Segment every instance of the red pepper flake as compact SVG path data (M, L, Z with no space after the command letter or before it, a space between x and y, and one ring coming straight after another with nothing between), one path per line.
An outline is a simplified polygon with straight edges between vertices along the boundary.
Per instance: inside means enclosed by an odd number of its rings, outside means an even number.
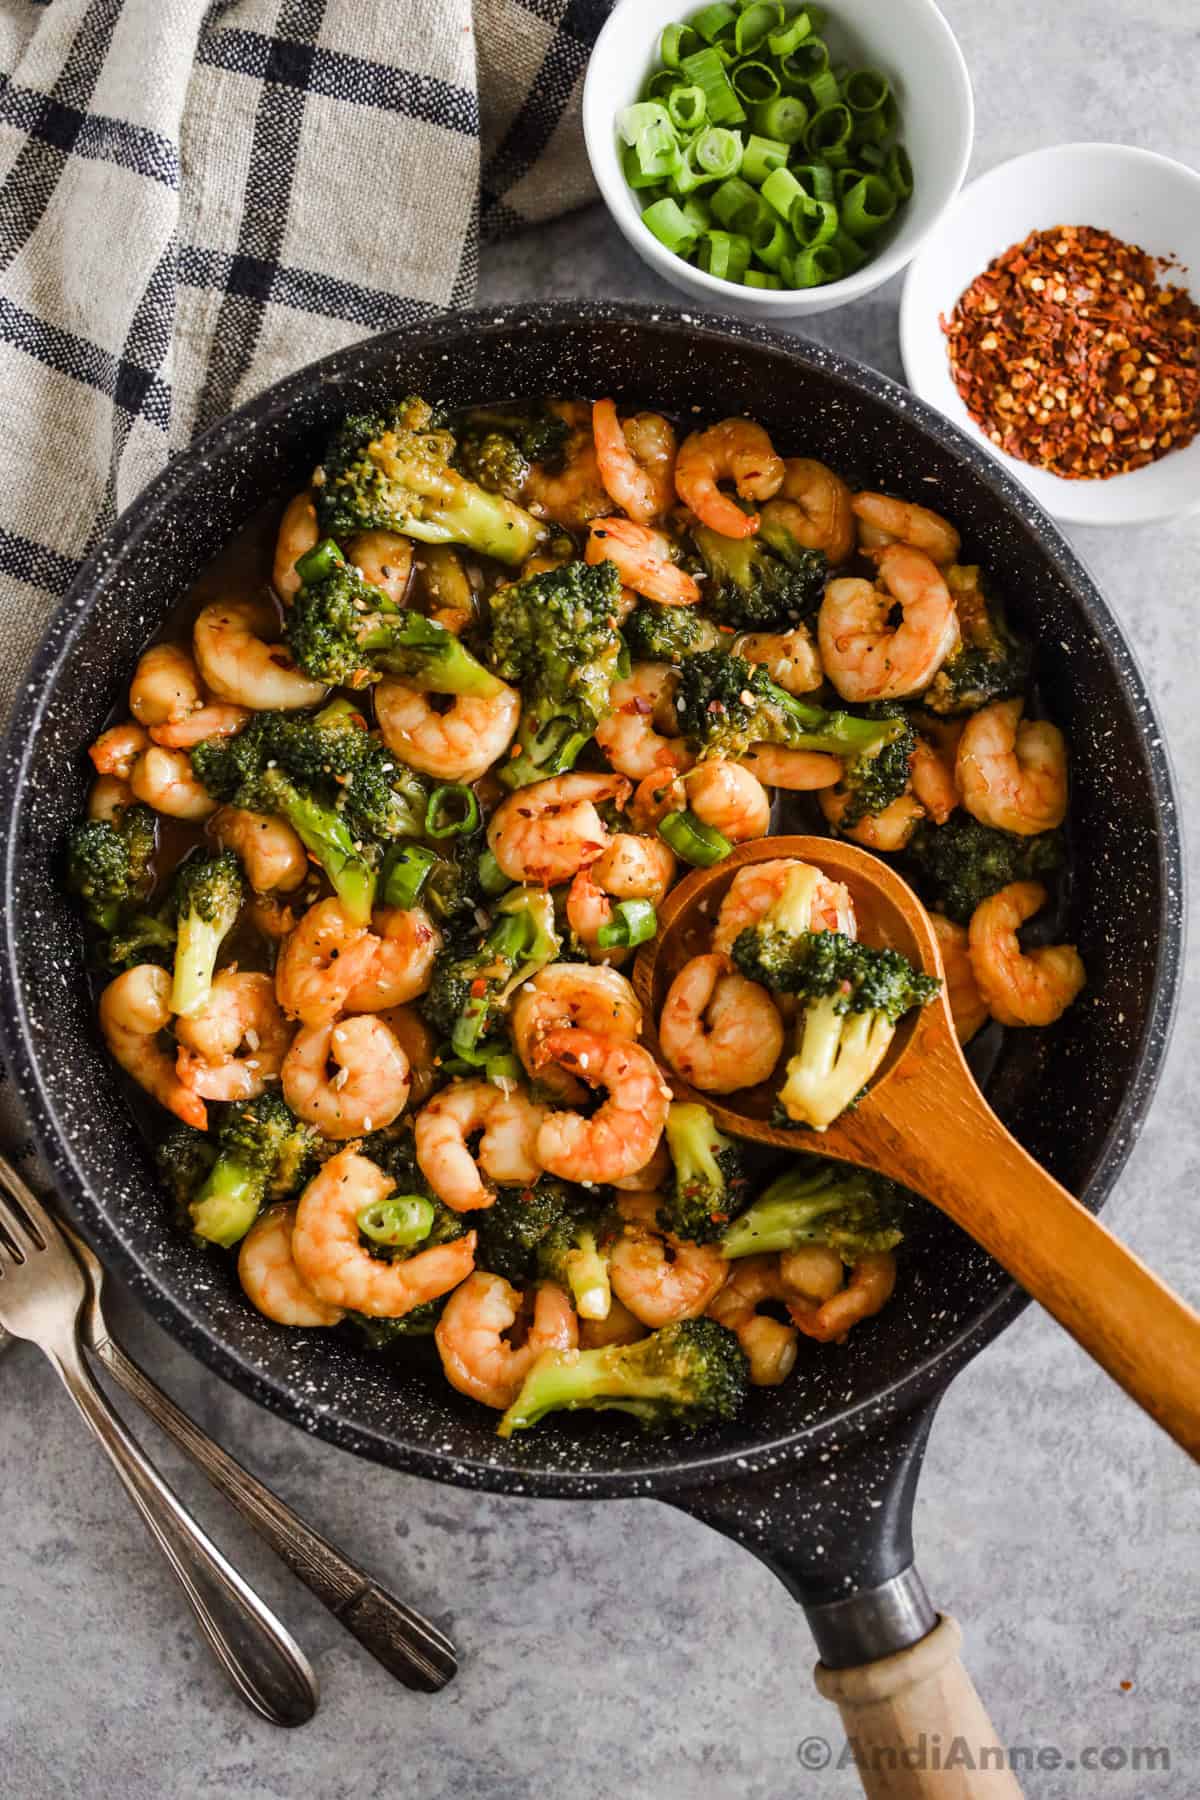
M469 991L472 998L479 999L485 996L487 992L487 983L482 977L478 977L471 982Z
M1103 479L1138 468L1190 443L1200 430L1200 308L1183 286L1159 285L1159 273L1171 264L1094 227L1063 226L1032 234L997 257L960 297L949 320L942 318L954 382L971 416L993 442L1009 454L1068 479Z

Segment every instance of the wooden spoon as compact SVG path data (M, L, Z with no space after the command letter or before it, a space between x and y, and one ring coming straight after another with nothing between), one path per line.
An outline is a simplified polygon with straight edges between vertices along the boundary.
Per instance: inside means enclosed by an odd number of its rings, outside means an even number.
M822 1133L772 1125L777 1079L723 1098L699 1093L669 1068L653 1034L671 980L691 957L708 949L719 905L736 872L749 863L789 857L812 863L850 888L863 942L897 949L931 975L943 974L939 945L925 908L894 870L849 842L797 835L745 843L714 868L695 871L672 891L660 910L657 941L639 952L632 979L646 1015L645 1037L678 1098L703 1102L726 1132L793 1151L838 1159L879 1171L924 1195L988 1250L1191 1456L1200 1459L1200 1318L1025 1151L994 1114L976 1084L958 1042L945 994L901 1023L885 1060L861 1102Z

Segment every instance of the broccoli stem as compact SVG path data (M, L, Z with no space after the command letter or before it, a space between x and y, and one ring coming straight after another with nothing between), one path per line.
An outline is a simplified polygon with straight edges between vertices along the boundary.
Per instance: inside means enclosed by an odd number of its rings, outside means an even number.
M811 1243L825 1241L824 1222L828 1215L841 1210L848 1192L858 1190L862 1179L856 1174L840 1181L827 1167L819 1167L806 1178L791 1168L777 1181L744 1214L732 1222L722 1236L720 1248L727 1258L735 1259L746 1256L787 1251Z
M579 1316L584 1319L605 1320L611 1309L612 1296L607 1262L599 1249L594 1232L589 1229L580 1229L577 1234L576 1246L563 1258L564 1273Z
M529 1429L552 1410L622 1410L649 1420L659 1416L655 1400L672 1401L677 1397L678 1381L641 1372L632 1381L626 1373L622 1345L582 1351L545 1351L534 1363L517 1398L500 1421L497 1434L505 1439L517 1430Z
M594 733L578 729L574 721L565 716L552 717L539 726L530 714L530 726L523 717L516 742L518 753L503 763L498 772L501 782L510 789L515 789L570 771Z
M375 897L376 878L346 824L335 812L294 788L281 798L279 809L324 870L348 916L356 923L369 924Z
M358 641L359 648L370 656L377 667L419 685L428 691L490 699L502 694L505 684L481 664L451 631L422 615L411 611L384 614L379 625L364 632Z
M854 758L872 752L900 736L907 727L904 718L864 719L839 711L830 712L821 707L803 702L771 684L774 691L772 697L795 726L787 741L794 747Z
M179 919L176 943L170 1006L172 1013L184 1017L194 1014L206 1005L211 993L216 960L226 929L213 926L190 913L184 913Z
M260 1176L247 1170L233 1158L221 1156L188 1207L193 1230L198 1237L224 1248L231 1248L246 1235L258 1215L263 1188Z

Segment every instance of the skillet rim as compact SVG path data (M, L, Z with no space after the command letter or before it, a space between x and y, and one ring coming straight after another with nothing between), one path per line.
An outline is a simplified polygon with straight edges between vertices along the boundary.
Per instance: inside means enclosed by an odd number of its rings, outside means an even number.
M193 1316L110 1224L44 1084L16 968L13 916L21 854L17 823L34 737L95 600L94 587L161 516L183 501L194 468L216 449L246 441L314 385L344 386L415 344L452 351L495 329L673 326L699 343L747 342L843 383L875 405L899 414L967 466L1008 512L1016 511L1112 662L1127 697L1148 765L1162 899L1157 925L1156 967L1148 1014L1131 1079L1096 1153L1094 1174L1082 1199L1094 1212L1101 1209L1131 1152L1153 1099L1174 1025L1181 985L1186 913L1179 805L1163 730L1135 653L1081 558L1042 508L1004 468L947 419L891 378L812 341L744 321L669 305L552 302L443 313L419 324L357 341L284 378L211 427L143 489L87 558L55 612L23 677L8 728L0 774L0 834L4 927L0 958L0 1044L38 1149L106 1259L168 1333L249 1398L341 1448L407 1472L487 1491L552 1498L591 1498L674 1493L797 1461L814 1450L843 1446L939 1395L958 1370L1012 1321L1030 1301L1013 1282L1005 1282L956 1336L848 1410L744 1450L706 1445L689 1455L686 1439L671 1440L677 1453L618 1470L527 1469L509 1447L510 1462L480 1461L341 1419L331 1407L314 1413L286 1383L262 1371Z

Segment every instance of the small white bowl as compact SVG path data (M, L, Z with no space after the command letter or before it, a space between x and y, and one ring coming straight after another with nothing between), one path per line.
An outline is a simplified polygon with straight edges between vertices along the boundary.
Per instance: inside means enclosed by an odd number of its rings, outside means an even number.
M1200 439L1139 470L1102 480L1067 480L1003 454L971 419L953 383L940 315L950 316L961 294L995 257L1033 231L1068 225L1100 227L1156 256L1177 257L1184 271L1165 271L1164 280L1188 283L1194 295L1200 293L1200 174L1185 165L1149 151L1120 145L1082 143L1057 146L1024 154L989 171L961 193L915 259L905 281L900 318L901 353L909 386L997 457L1055 518L1073 524L1127 526L1180 517L1200 507Z
M662 28L696 10L689 0L619 0L598 37L587 68L582 105L584 133L593 173L610 212L629 243L662 277L709 307L770 323L827 310L867 294L905 266L955 196L965 176L973 139L974 109L967 67L951 29L932 0L833 0L824 32L837 59L882 69L890 76L901 113L900 134L914 169L914 192L878 253L862 269L840 281L810 290L753 290L708 275L668 251L641 222L639 200L624 180L615 121L618 111L637 99L656 62Z

